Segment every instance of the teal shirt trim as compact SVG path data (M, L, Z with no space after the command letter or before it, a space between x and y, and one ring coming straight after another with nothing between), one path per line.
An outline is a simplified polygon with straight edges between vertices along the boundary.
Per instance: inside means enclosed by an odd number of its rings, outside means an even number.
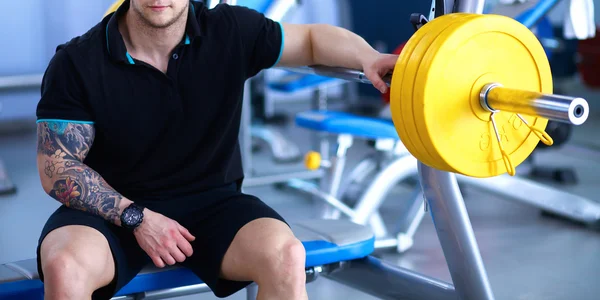
M134 64L135 64L134 60L133 59L128 52L126 52L126 56L128 60L129 63L133 65Z
M280 52L278 57L276 61L273 65L273 67L277 65L280 61L282 57L284 49L285 41L285 33L283 25L279 22L278 22L281 32L281 43Z
M73 120L55 119L40 119L36 121L36 123L45 122L57 122L68 123L85 124L89 124L91 125L95 123L92 121L77 121Z
M64 134L69 124L77 123L78 124L93 124L93 122L83 121L74 121L55 119L41 119L36 122L37 123L44 122L48 122L48 127L53 131L61 135Z
M184 41L185 45L189 45L190 44L190 40L189 35L186 34L185 39L185 43Z

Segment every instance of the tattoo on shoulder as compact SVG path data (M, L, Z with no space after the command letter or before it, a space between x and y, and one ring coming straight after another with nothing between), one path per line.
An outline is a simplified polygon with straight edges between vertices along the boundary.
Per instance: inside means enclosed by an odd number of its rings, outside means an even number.
M90 149L95 136L93 125L76 123L65 121L46 121L38 123L38 153L47 155L57 159L64 158L76 159L80 161L84 160Z

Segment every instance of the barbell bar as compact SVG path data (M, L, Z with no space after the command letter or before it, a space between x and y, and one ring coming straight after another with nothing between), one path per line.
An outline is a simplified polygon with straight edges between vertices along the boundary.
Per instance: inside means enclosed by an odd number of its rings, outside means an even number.
M540 93L515 89L505 88L495 83L491 83L481 89L480 98L482 108L491 112L499 110L528 115L542 117L550 120L577 125L583 124L587 119L589 115L589 104L584 98L561 95ZM291 72L335 78L352 82L356 82L366 84L372 84L363 71L347 68L316 65L305 67L282 67L281 69ZM389 87L391 84L393 72L382 77L383 80Z

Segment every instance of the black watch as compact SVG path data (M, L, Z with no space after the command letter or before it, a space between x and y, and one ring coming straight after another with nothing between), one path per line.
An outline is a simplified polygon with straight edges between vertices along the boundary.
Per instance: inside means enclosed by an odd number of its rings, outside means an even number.
M131 231L138 227L143 221L143 213L144 207L138 204L132 203L126 208L122 211L120 218L121 226L126 229L131 230Z

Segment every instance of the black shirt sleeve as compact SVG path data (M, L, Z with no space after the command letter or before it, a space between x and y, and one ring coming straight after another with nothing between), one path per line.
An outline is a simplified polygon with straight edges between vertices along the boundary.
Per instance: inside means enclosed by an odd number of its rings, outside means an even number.
M272 67L277 64L281 56L283 50L284 40L284 34L282 25L266 17L257 11L243 6L232 6L233 11L238 24L243 46L243 52L245 55L247 78L252 77L262 70Z
M89 107L83 81L74 63L69 56L66 50L59 49L51 60L44 74L41 87L41 98L38 104L36 113L38 120L59 119L57 120L80 121L93 122L91 111Z

